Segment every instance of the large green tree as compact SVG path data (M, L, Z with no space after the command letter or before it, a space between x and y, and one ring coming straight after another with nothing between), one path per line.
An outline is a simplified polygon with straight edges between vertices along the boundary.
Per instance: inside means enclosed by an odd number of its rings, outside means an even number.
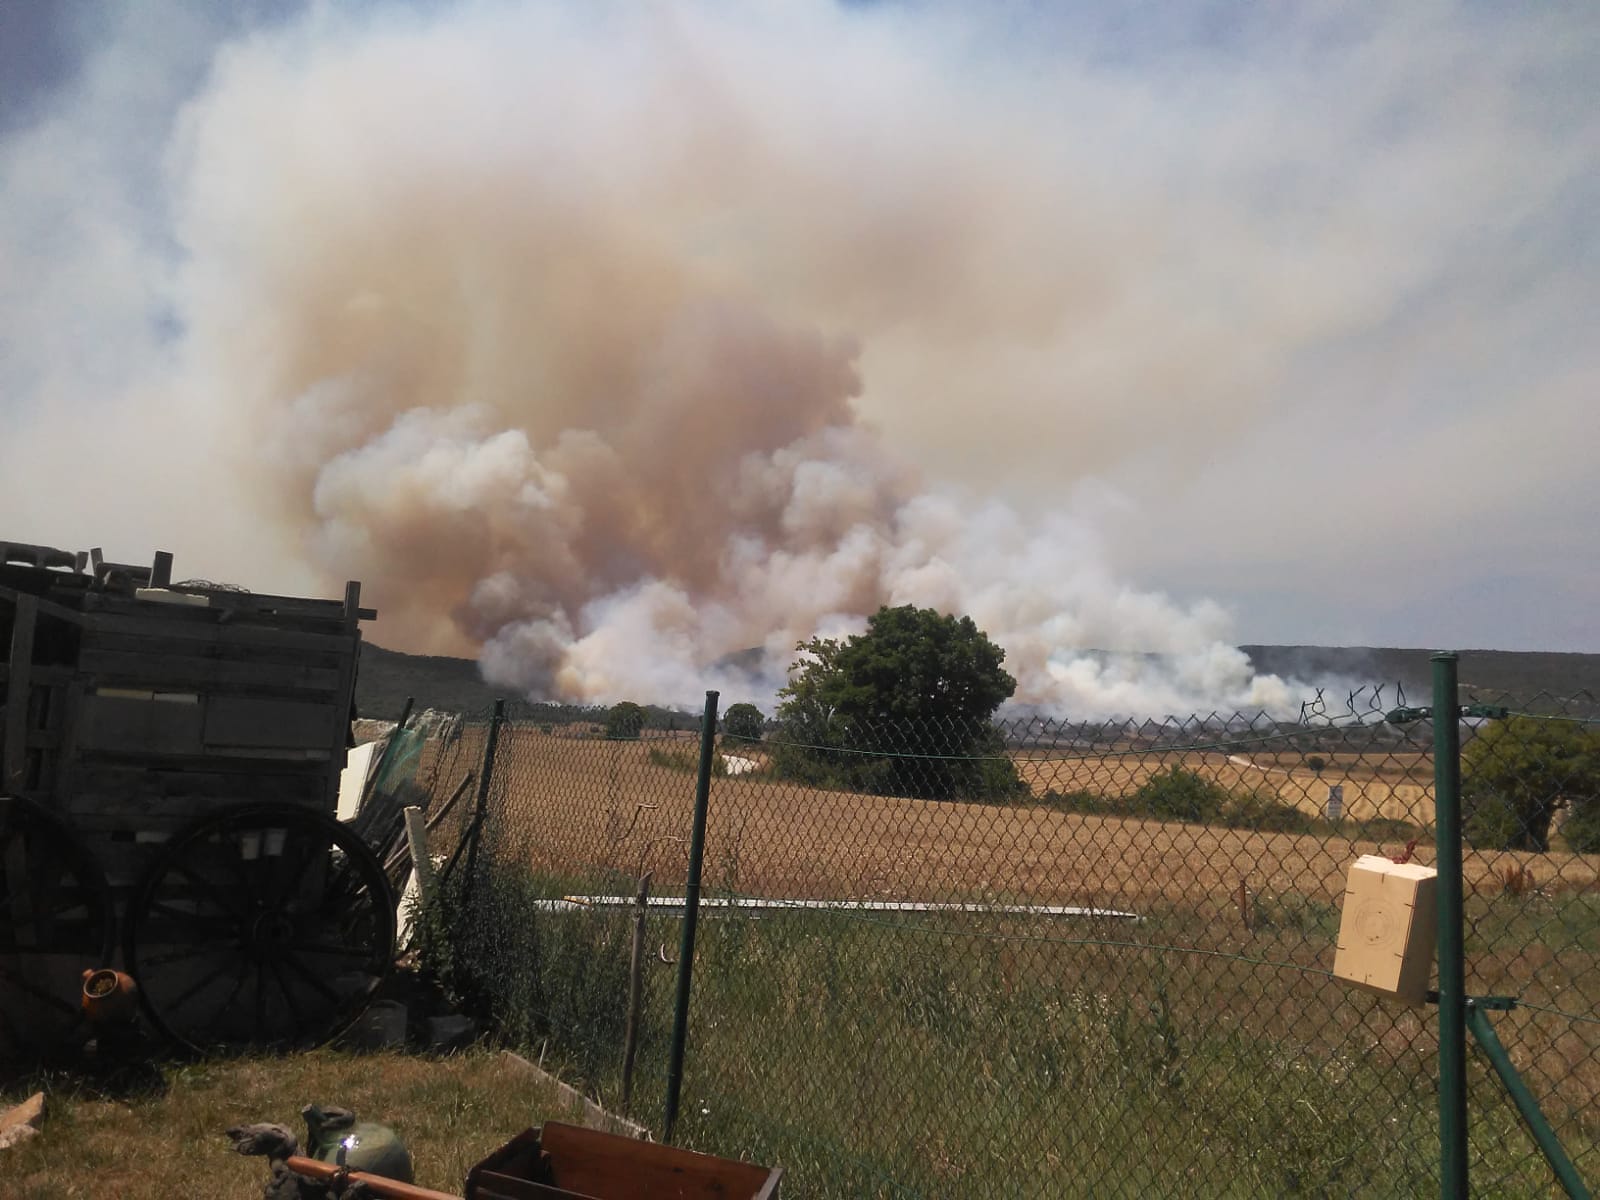
M647 718L647 713L643 707L631 701L621 701L609 708L605 725L605 736L610 739L639 739Z
M757 707L748 703L735 703L723 714L722 725L724 737L739 743L755 743L762 739L765 727L765 717Z
M777 761L780 771L800 779L880 793L941 798L995 798L1014 794L1021 785L991 719L996 709L1015 692L1016 682L1003 668L1004 654L971 619L908 606L882 608L870 618L865 632L842 642L815 638L796 647L805 657L795 664L777 712L782 728Z
M1564 832L1574 851L1600 851L1600 731L1577 722L1520 716L1490 723L1473 737L1462 751L1462 791L1465 837L1474 847L1489 849L1548 851L1552 825L1559 811L1569 810Z

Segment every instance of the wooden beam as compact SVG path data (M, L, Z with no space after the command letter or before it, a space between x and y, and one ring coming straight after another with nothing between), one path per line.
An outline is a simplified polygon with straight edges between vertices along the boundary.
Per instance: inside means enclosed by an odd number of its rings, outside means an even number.
M38 603L34 596L23 593L17 595L9 658L9 676L7 681L3 752L0 756L0 781L9 792L22 793L26 782L26 733L32 677L32 659Z

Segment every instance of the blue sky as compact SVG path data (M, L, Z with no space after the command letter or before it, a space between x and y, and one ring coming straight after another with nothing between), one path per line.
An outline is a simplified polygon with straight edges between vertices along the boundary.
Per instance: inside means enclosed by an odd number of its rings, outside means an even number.
M315 586L337 574L328 467L361 446L335 442L314 468L261 450L316 406L317 362L350 377L398 326L319 346L308 315L333 287L370 316L409 291L390 266L434 216L426 180L444 178L456 212L482 203L472 235L432 267L457 280L518 252L537 270L637 293L645 268L759 309L773 323L851 345L851 410L926 490L1082 528L1112 589L1222 606L1233 641L1600 650L1592 603L1600 585L1600 473L1595 472L1600 161L1600 11L1586 5L1126 6L754 5L595 6L254 4L230 10L153 2L133 5L0 4L0 396L14 433L0 449L6 536L143 552L155 541L267 586ZM486 407L534 449L585 425L581 404L531 417L494 390L565 377L556 357L500 347L464 378L405 401L442 414ZM574 202L614 222L562 262L529 248L528 221L562 221ZM473 345L496 323L607 312L483 295ZM75 473L101 482L64 503L42 498L42 483ZM375 439L396 414L361 409ZM624 538L605 561L650 558ZM482 189L519 197L515 212L483 201Z

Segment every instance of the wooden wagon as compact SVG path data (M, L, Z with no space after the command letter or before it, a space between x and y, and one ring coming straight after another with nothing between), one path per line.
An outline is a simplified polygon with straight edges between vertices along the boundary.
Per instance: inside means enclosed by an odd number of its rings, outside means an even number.
M76 1019L80 972L118 962L137 982L144 1013L156 1029L189 1046L286 1045L324 1041L357 1016L393 958L394 903L380 863L361 839L333 817L348 738L360 635L359 585L351 583L341 601L262 595L198 581L173 584L171 555L158 553L148 568L30 545L0 543L0 773L0 1056L66 1033Z

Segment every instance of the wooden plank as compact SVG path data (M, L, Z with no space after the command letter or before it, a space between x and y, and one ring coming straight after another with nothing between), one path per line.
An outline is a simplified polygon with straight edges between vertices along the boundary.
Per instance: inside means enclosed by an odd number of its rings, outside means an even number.
M199 755L203 746L201 736L204 708L198 703L180 703L86 694L80 700L77 746L80 751L112 752L131 755Z
M77 675L71 667L51 666L34 663L29 667L33 686L58 686L72 682ZM0 661L0 693L8 685L10 676L9 662Z
M205 707L204 740L207 747L219 747L330 750L337 710L334 705L227 695L213 696ZM344 738L338 738L338 745L342 750Z
M326 768L321 762L254 762L211 757L199 760L131 759L82 757L72 764L73 787L76 791L109 793L157 789L164 794L187 795L251 795L258 791L268 797L280 792L308 795L318 792Z
M348 743L352 740L350 721L355 717L354 694L359 661L361 635L356 622L352 621L350 638L354 652L340 664L340 676L336 702L342 708L335 741L341 748L340 766L345 760L343 756L348 753ZM333 811L337 811L340 781L338 773L333 773L328 782L327 802ZM406 715L410 712L410 700L408 696ZM400 727L405 723L403 718Z
M136 615L105 612L86 612L83 617L86 633L104 638L145 637L221 647L256 647L277 651L294 650L343 654L353 653L353 639L349 633L336 630L325 633L282 629L267 625L217 624L217 609L160 608L160 616L146 615L153 606L146 606L146 610ZM171 614L188 614L192 619L188 621L178 619ZM114 648L114 641L101 644Z
M562 1102L578 1112L583 1120L593 1127L630 1139L649 1139L649 1131L644 1126L609 1112L568 1084L527 1059L510 1051L501 1051L500 1058L503 1063L522 1074L531 1075L555 1093Z
M117 792L101 791L93 792L74 790L58 805L58 810L70 815L74 823L93 817L125 823L155 813L199 815L219 808L274 803L280 803L311 809L320 809L320 794L303 787L245 788L214 792L165 791L157 789L133 789Z
M686 1200L752 1200L777 1184L772 1170L751 1164L733 1161L555 1122L543 1124L540 1144L550 1157L553 1179L560 1187L617 1200L649 1200L654 1197L672 1196Z
M339 668L298 663L263 663L216 658L144 653L136 650L94 648L81 651L78 670L101 683L140 683L149 688L183 687L194 690L240 687L313 692L329 700L336 699L343 680Z
M7 789L20 792L26 785L26 732L32 681L32 656L38 601L31 595L17 595L8 662L10 667L7 682L3 744L0 748L0 777Z

